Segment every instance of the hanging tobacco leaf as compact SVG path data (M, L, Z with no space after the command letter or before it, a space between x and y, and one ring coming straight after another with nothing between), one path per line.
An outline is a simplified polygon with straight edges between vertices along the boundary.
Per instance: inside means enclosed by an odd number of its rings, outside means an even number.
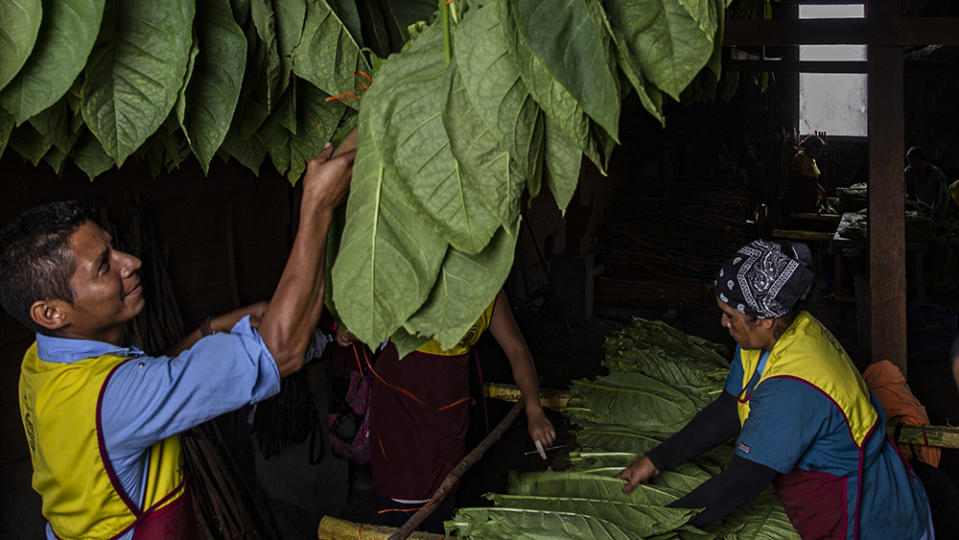
M399 182L422 213L429 218L433 226L456 248L467 253L478 253L484 248L501 223L482 201L489 196L474 177L470 178L453 153L443 117L443 113L451 88L454 64L446 62L443 46L443 32L441 26L431 26L403 54L390 57L377 72L376 80L364 99L363 113L370 108L369 127L374 144L403 180ZM464 116L460 121L476 124L475 113L467 109L460 109ZM373 93L374 89L388 90Z
M296 75L310 82L328 94L334 96L353 91L359 92L369 81L359 72L370 73L370 67L350 32L324 0L310 0L300 43L293 49L293 70ZM356 107L357 101L345 101L351 106Z
M399 185L399 177L388 161L384 160L372 140L374 128L370 123L371 107L363 107L360 112L358 124L358 152L355 161L350 195L347 205L347 217L338 257L332 271L334 302L343 322L364 343L377 344L393 334L428 298L441 266L448 243L421 216L415 205ZM377 95L377 87L374 83L364 99Z
M519 220L512 227L499 229L485 249L475 256L463 253L450 246L428 300L403 326L409 334L432 337L445 349L452 349L462 338L496 296L511 269L519 230Z
M226 137L230 127L239 98L247 56L246 50L247 42L242 30L234 21L228 0L207 0L198 5L196 30L199 50L194 71L186 88L183 128L192 149L205 173L209 172L209 164Z
M189 59L194 8L193 0L172 0L161 2L146 0L132 0L106 4L99 37L88 62L83 90L83 116L89 128L101 142L105 151L120 165L160 127L172 109L183 81Z
M707 62L712 54L717 36L716 6L713 0L695 0L686 2L655 0L604 0L603 4L611 26L624 36L628 50L624 51L647 79L667 94L677 100L680 94Z
M0 19L3 23L0 27L0 43L4 43L4 52L0 57L0 89L2 89L15 77L30 55L38 35L41 24L43 8L40 0L23 0L15 2L8 1L0 3Z
M43 15L35 45L27 61L14 78L0 93L0 104L13 114L18 125L52 105L67 92L85 65L98 34L104 7L104 0L49 0L44 3ZM3 16L4 25L17 23ZM5 31L0 28L0 36Z
M599 123L614 140L618 140L620 101L618 82L615 75L615 63L611 53L608 35L599 16L602 10L592 9L589 5L597 0L546 0L539 2L508 2L519 38L536 59L555 80L565 88L586 114Z

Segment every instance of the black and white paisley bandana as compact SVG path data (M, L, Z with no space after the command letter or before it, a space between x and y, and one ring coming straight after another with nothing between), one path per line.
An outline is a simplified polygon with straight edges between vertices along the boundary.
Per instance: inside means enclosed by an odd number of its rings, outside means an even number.
M786 248L791 254L785 253L779 244L763 240L756 240L739 249L735 257L726 262L719 272L714 284L717 297L723 302L740 312L753 317L770 319L784 316L802 299L809 293L815 273L800 260L792 248Z

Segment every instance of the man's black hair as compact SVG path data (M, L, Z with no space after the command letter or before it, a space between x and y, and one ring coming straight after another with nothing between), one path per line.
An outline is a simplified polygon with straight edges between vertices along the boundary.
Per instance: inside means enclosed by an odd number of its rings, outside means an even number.
M0 303L6 312L32 331L44 333L49 332L33 321L30 316L30 305L39 300L62 300L72 304L75 295L69 280L77 267L68 245L69 238L89 218L87 213L76 200L50 203L27 210L8 223L0 233Z
M927 160L925 152L922 147L916 146L912 146L914 147L909 148L907 152L907 159L917 158L918 159Z

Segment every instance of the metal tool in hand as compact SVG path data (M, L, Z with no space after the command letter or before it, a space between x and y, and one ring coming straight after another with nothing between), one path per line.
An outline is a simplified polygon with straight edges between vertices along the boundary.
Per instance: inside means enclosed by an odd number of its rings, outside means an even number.
M543 460L547 459L545 452L569 446L566 444L556 445L546 448L544 448L542 444L539 440L534 440L536 448L537 449L525 452L524 451L524 455L530 455L536 453L538 453Z

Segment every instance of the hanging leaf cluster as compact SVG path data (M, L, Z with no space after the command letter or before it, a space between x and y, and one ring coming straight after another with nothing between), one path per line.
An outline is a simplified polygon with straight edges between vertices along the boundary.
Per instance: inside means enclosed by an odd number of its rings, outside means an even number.
M342 234L330 242L337 248L327 304L363 342L376 344L391 336L404 353L432 337L446 348L454 346L492 300L510 271L520 220L521 203L548 188L561 211L566 208L576 188L583 154L604 172L618 133L621 100L633 91L648 112L663 123L663 101L678 100L694 81L719 75L725 0L544 0L539 2L443 0L25 0L0 3L0 42L11 44L0 58L0 154L8 146L37 166L43 160L59 173L70 159L92 178L133 158L146 161L156 175L193 155L207 172L214 157L234 159L258 174L267 155L277 171L294 183L323 143L359 124L359 150Z
M339 253L332 270L332 306L351 331L369 345L393 337L402 354L431 338L447 349L455 345L493 299L509 272L517 239L522 201L535 196L547 185L560 210L565 210L576 188L583 154L603 172L617 140L622 99L635 91L646 110L662 122L664 98L676 99L705 66L718 75L724 0L546 0L538 2L496 1L442 3L436 22L423 28L402 53L390 56L376 72L373 82L364 94L358 118L359 146Z
M0 155L8 146L35 165L45 161L59 174L70 159L92 179L132 158L146 161L154 173L175 168L192 154L207 173L213 158L235 159L257 174L267 155L278 172L294 182L326 141L355 121L354 101L327 99L337 95L351 96L368 84L370 67L364 47L382 56L400 48L404 40L387 1L303 0L24 0L0 3L0 40L6 48L0 58Z
M720 346L683 333L663 323L636 319L628 328L606 339L607 365L623 365L622 358L637 358L658 349L658 362L674 365L675 369L650 369L652 364L643 362L595 381L575 381L571 387L571 405L565 413L579 427L574 431L579 448L570 454L568 470L510 475L508 493L488 495L495 508L460 508L452 521L447 522L447 533L458 538L479 539L562 537L698 539L783 539L799 537L771 489L718 522L699 528L688 523L699 511L668 506L720 472L728 463L733 453L731 444L724 444L694 460L666 471L626 495L622 491L623 482L613 476L685 424L689 417L723 390L723 381L714 377L715 368L725 362L722 358L701 362L703 356L711 357ZM676 402L670 407L663 399L665 397ZM629 343L638 345L633 355ZM650 344L636 339L640 337L651 340Z

